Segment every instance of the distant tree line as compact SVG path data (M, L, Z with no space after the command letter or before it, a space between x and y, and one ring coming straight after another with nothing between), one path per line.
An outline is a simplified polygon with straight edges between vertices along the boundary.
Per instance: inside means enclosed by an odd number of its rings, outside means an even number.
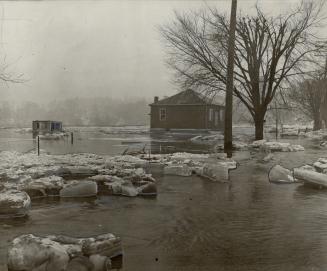
M131 125L147 125L149 122L148 112L149 113L148 101L144 99L132 100L122 100L105 97L98 97L94 98L76 98L61 100L54 100L44 104L37 103L31 101L25 102L19 105L15 105L9 102L5 101L0 102L0 113L1 117L0 122L0 127L30 127L32 120L41 120L46 119L63 121L65 126L108 126Z

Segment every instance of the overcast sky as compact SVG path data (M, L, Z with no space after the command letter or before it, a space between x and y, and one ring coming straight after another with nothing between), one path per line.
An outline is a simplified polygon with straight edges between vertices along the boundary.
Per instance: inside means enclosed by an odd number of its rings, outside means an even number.
M164 62L164 52L156 26L171 21L174 9L179 11L197 9L205 5L203 1L163 1L114 0L110 1L64 1L0 2L0 15L2 19L0 23L0 46L2 58L6 55L6 63L10 64L9 68L18 74L22 72L28 81L24 84L12 85L0 85L1 100L13 100L18 101L33 100L42 102L55 98L99 96L104 96L124 98L131 97L142 97L151 98L155 95L163 96L172 94L176 92L176 86L171 84L171 75ZM250 12L257 1L268 12L277 13L288 8L299 0L257 0L239 0L239 9L243 13ZM210 5L214 5L229 13L230 5L230 1L206 1Z

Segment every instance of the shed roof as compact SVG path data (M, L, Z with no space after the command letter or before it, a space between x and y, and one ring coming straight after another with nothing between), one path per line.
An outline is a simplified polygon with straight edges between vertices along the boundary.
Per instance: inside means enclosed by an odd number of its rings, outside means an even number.
M223 100L221 96L217 97L208 97L197 92L191 89L190 89L183 91L171 96L158 101L158 102L150 104L151 105L189 105L187 104L196 105L223 105Z
M62 123L62 121L46 120L33 120L33 122L51 122Z

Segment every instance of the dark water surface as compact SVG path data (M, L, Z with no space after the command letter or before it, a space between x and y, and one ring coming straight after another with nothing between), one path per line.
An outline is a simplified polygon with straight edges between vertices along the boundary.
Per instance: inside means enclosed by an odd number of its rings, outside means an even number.
M327 270L327 191L304 188L301 184L281 185L270 184L267 179L267 172L273 164L279 163L290 168L314 161L319 157L327 156L326 151L316 148L317 143L309 141L296 141L294 143L302 143L306 148L306 152L275 154L275 162L268 164L259 163L254 153L246 152L235 152L235 158L240 164L237 170L231 172L231 179L229 183L216 183L196 177L176 177L156 175L158 182L158 196L154 198L100 197L96 199L75 201L71 200L45 200L34 202L29 218L24 220L8 220L0 222L0 269L4 267L8 242L14 237L22 233L49 234L62 234L74 236L86 236L109 232L122 236L124 251L123 270L143 271L148 270L252 270Z

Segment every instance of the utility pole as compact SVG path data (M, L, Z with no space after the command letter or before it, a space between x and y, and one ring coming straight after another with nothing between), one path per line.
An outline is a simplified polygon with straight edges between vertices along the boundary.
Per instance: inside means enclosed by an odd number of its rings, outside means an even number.
M275 107L276 121L276 128L275 126L276 130L275 132L276 138L276 142L278 138L278 112L277 103L275 100Z
M326 128L327 123L326 122L324 117L324 113L325 115L326 113L323 109L325 105L326 107L327 101L327 91L326 87L327 79L327 55L325 61L324 78L325 89L324 94L321 102L320 109L320 116L322 124L322 127L320 128Z
M230 23L228 51L227 75L226 93L225 104L225 115L224 138L224 152L227 153L227 157L232 157L232 138L233 134L232 129L233 92L234 85L233 82L234 68L235 40L236 20L237 4L237 0L232 0L231 12Z

